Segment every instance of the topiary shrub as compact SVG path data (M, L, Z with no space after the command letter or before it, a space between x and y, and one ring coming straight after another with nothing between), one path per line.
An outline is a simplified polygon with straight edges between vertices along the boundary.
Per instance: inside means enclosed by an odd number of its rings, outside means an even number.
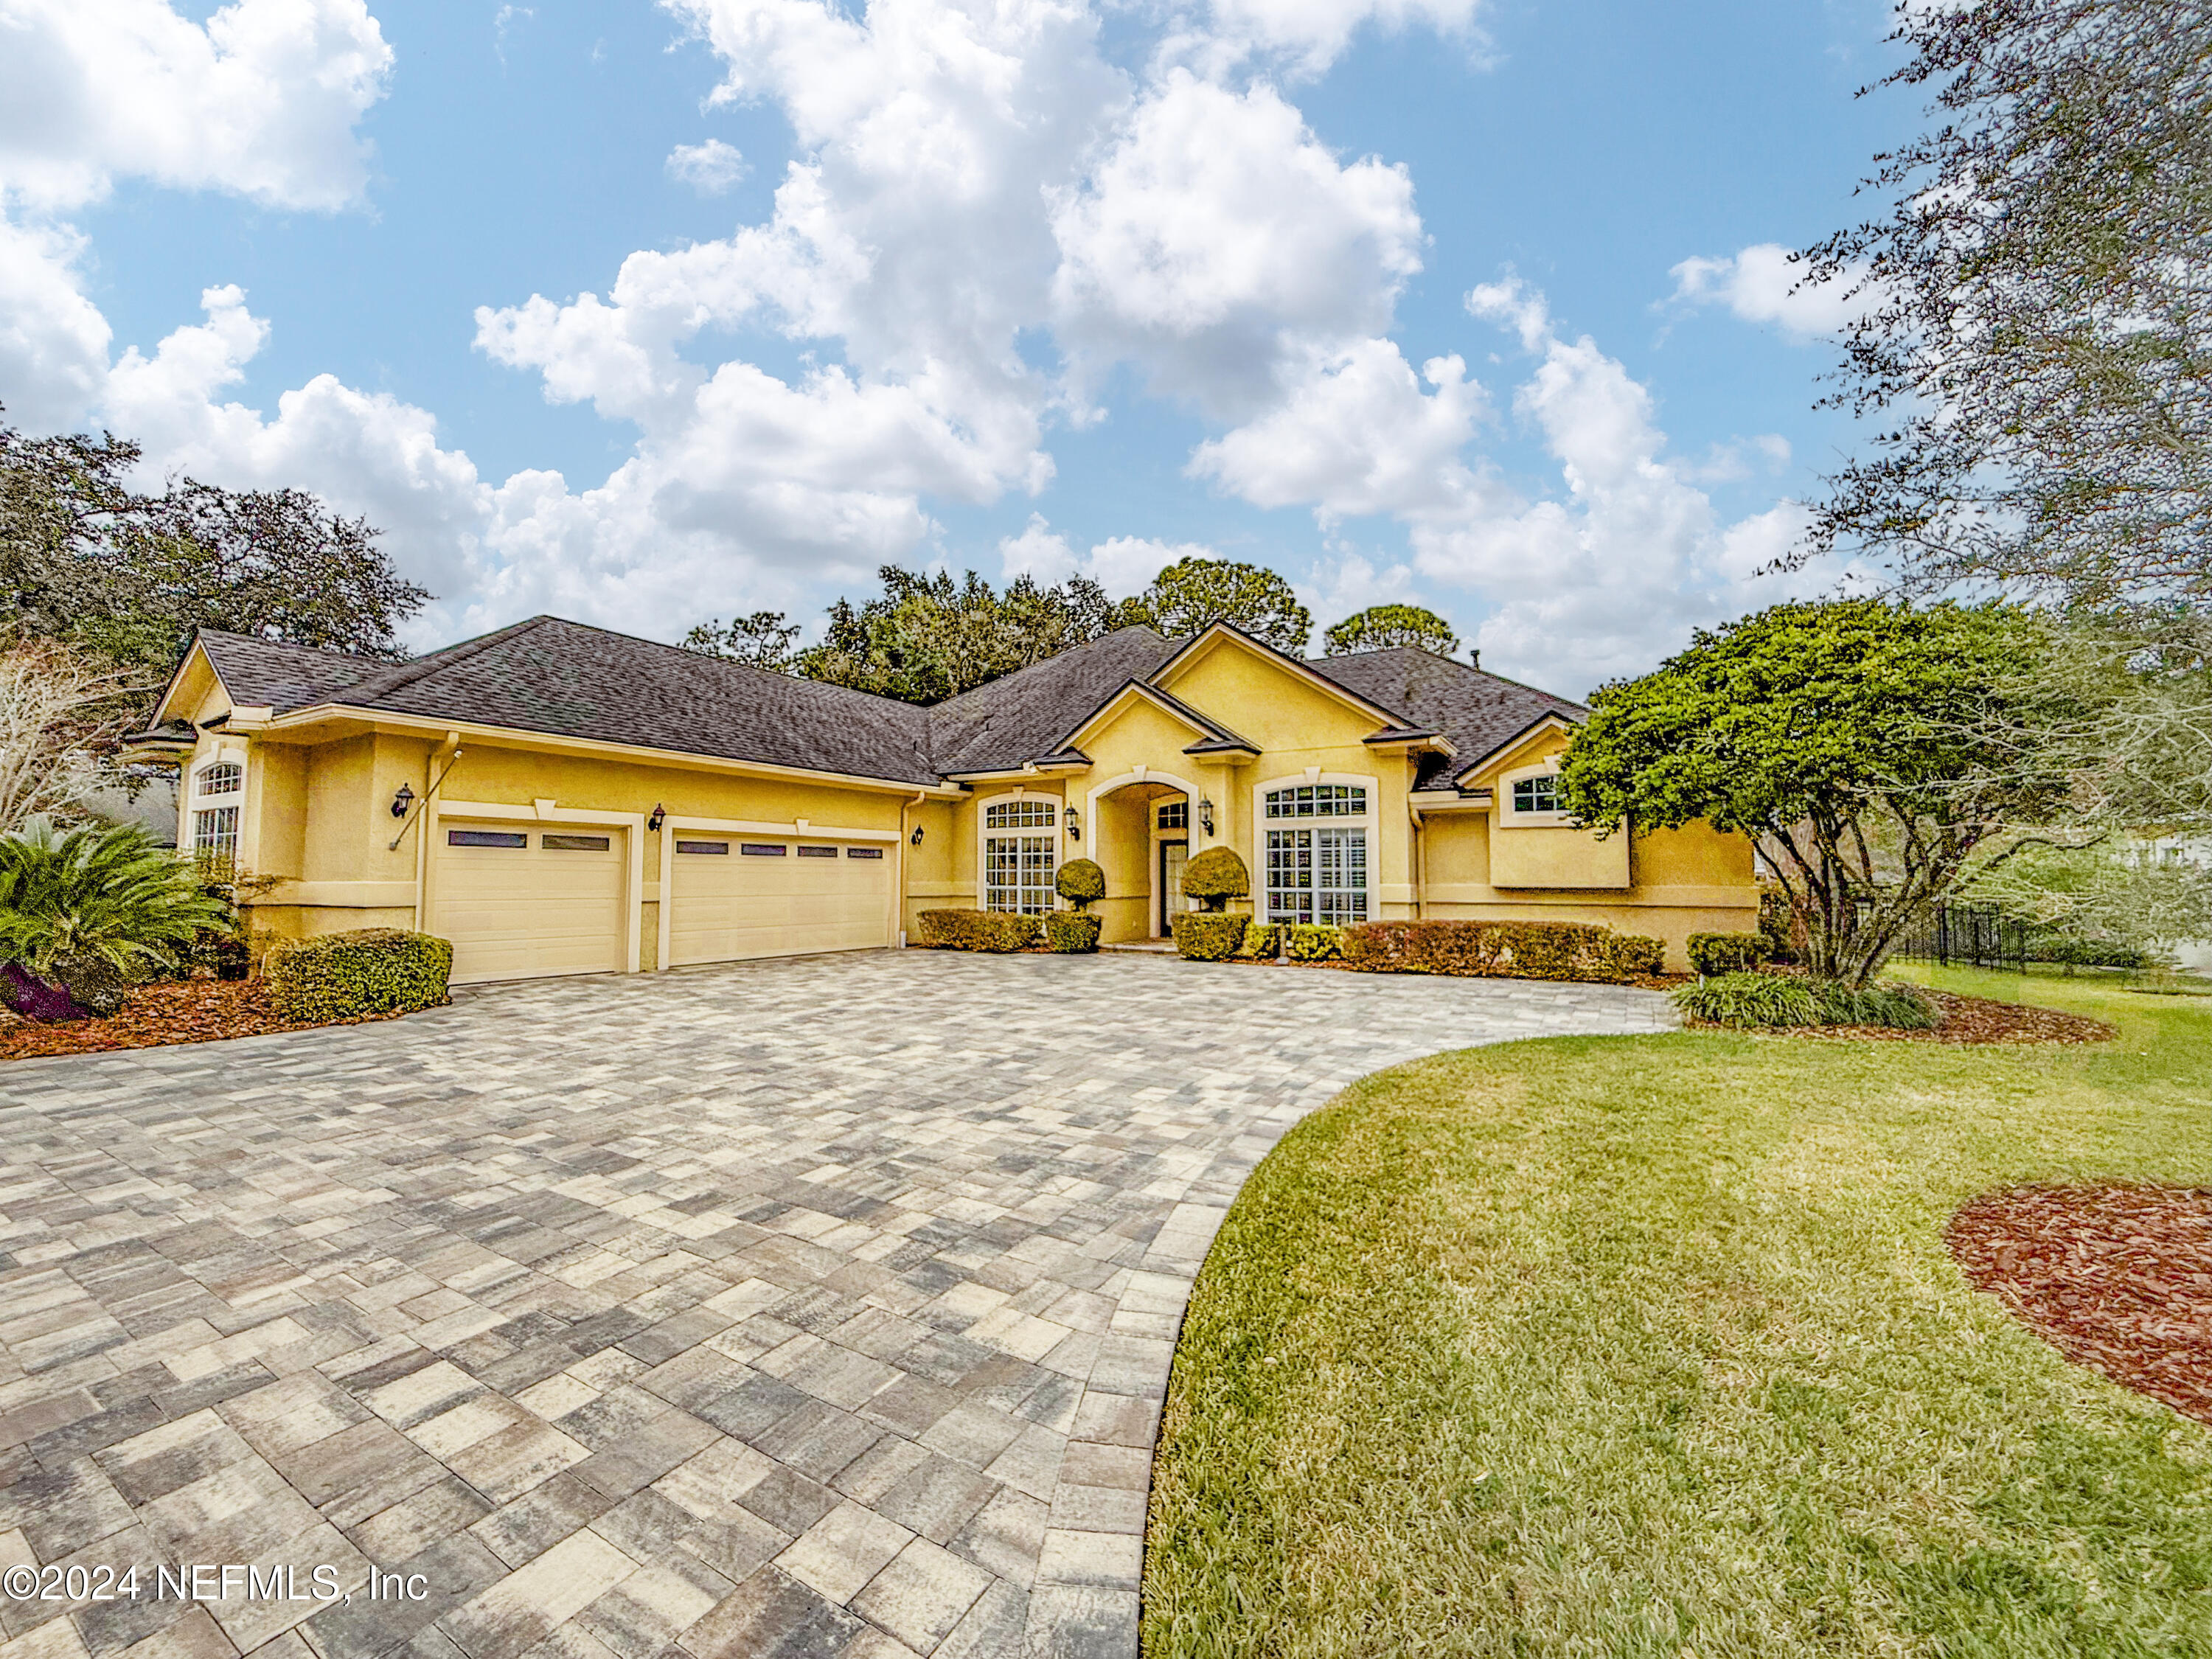
M1342 930L1334 925L1297 924L1289 927L1285 952L1293 961L1310 962L1332 959L1340 957Z
M1609 942L1614 969L1625 977L1658 975L1665 971L1665 947L1662 940L1650 936L1620 934L1613 936Z
M1686 945L1692 969L1702 975L1711 976L1750 971L1766 958L1766 945L1761 935L1756 933L1700 932L1690 934Z
M1247 960L1273 959L1279 953L1279 929L1274 925L1251 921L1247 922L1241 942L1233 954L1239 959Z
M324 1023L415 1011L447 1002L453 948L448 941L428 934L390 928L370 928L289 941L272 948L264 958L264 970L273 1006L282 1019L297 1023Z
M1242 858L1230 848L1216 847L1200 854L1187 863L1182 880L1182 896L1199 902L1206 912L1220 913L1229 899L1247 897L1250 891L1249 872Z
M1229 958L1242 942L1247 924L1247 918L1217 912L1199 911L1177 913L1171 920L1172 934L1179 954L1188 960L1220 961Z
M1044 917L1044 932L1047 943L1054 952L1064 954L1090 953L1097 951L1102 926L1100 917L1073 912L1053 912Z
M1055 890L1060 896L1072 903L1079 913L1087 912L1088 905L1105 896L1106 888L1104 874L1100 866L1088 859L1077 859L1060 865L1055 878Z
M1036 944L1040 932L1040 918L1012 913L963 909L923 911L917 918L921 943L927 947L1001 953L1018 951Z

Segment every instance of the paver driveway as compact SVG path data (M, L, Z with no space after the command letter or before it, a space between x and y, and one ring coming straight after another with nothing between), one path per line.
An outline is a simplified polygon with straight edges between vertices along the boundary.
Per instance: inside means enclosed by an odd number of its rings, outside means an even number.
M418 1654L423 1659L757 1659L757 1656L1133 1655L1149 1455L1182 1308L1200 1259L1239 1183L1288 1126L1358 1074L1437 1048L1549 1032L1653 1030L1670 1023L1662 998L1632 990L1207 966L1145 957L991 957L892 952L483 989L406 1021L137 1054L15 1063L0 1078L0 1566L137 1567L137 1595L96 1601L24 1599L25 1573L0 1571L1 1656ZM264 1571L160 1578L190 1563Z

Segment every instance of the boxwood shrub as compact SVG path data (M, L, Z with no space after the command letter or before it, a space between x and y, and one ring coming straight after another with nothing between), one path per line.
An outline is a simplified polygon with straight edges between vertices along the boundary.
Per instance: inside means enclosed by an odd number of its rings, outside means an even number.
M1663 941L1655 937L1619 933L1612 937L1610 944L1614 968L1625 977L1658 975L1665 971L1665 948Z
M1395 921L1358 924L1342 930L1340 950L1346 963L1360 970L1615 982L1626 976L1615 960L1614 935L1597 924L1559 921Z
M1333 925L1297 924L1289 927L1286 952L1292 960L1308 962L1332 959L1340 955L1341 929Z
M1278 926L1255 921L1248 921L1242 939L1234 954L1239 959L1255 960L1272 959L1279 954L1279 940Z
M318 936L273 945L264 957L263 969L274 1009L283 1020L300 1023L325 1023L409 1012L446 1003L453 958L452 944L432 935L392 928L371 928Z
M1106 885L1103 870L1094 860L1075 858L1059 866L1055 879L1055 890L1059 896L1070 902L1078 912L1087 912L1088 905L1105 896Z
M1052 912L1044 917L1044 931L1047 942L1054 952L1065 954L1080 954L1097 951L1101 930L1101 919L1094 915L1076 912Z
M1177 914L1170 920L1173 936L1178 952L1187 959L1203 961L1224 961L1231 956L1242 943L1249 919L1218 912L1194 911Z
M917 919L921 944L928 947L1003 953L1019 951L1038 942L1040 918L1019 914L965 909L922 911Z
M1249 896L1249 873L1241 856L1227 847L1214 847L1194 856L1185 866L1181 884L1182 896L1198 902L1205 912L1223 912L1229 899Z
M1718 975L1748 971L1757 967L1767 957L1767 943L1759 933L1700 932L1690 934L1686 944L1692 969L1702 975Z

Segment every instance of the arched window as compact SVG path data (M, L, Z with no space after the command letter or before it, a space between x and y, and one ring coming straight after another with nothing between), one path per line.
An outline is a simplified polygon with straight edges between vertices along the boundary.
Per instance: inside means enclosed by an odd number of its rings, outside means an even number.
M1270 789L1264 793L1267 918L1272 921L1342 926L1367 921L1369 915L1369 791L1364 785L1316 782ZM1296 820L1360 820L1337 827L1291 828Z
M196 775L196 787L198 794L204 798L232 794L240 792L243 783L243 769L239 763L229 762L218 762L204 767Z
M1320 817L1364 817L1367 811L1367 790L1360 785L1317 784L1280 788L1267 792L1264 811L1268 819L1308 818Z

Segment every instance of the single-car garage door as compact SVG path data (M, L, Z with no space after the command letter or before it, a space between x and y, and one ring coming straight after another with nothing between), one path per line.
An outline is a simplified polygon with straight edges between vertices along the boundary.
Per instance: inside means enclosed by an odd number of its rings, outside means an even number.
M670 934L672 965L700 963L772 956L881 947L890 944L891 860L884 847L685 834L674 840Z
M434 848L432 931L454 945L453 981L483 981L623 969L627 965L624 935L627 850L624 832L617 828L551 829L535 823L441 820Z

